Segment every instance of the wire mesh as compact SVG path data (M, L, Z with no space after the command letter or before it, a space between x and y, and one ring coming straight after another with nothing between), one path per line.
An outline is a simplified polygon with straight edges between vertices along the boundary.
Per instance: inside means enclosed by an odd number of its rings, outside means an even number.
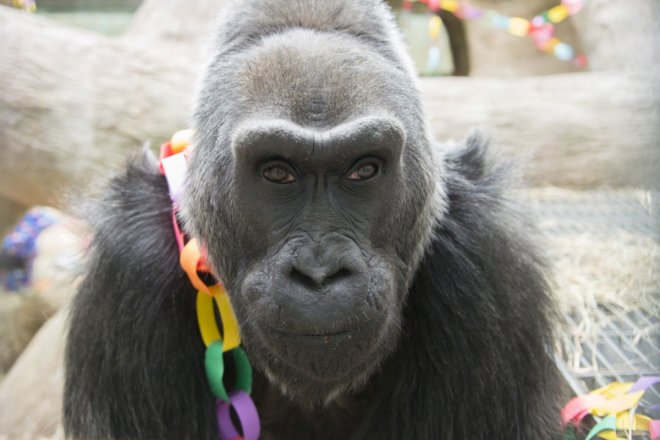
M660 375L660 289L659 276L650 277L650 285L644 286L646 297L651 300L628 306L625 302L610 302L596 303L590 308L588 321L578 313L566 313L560 330L555 358L558 366L568 383L576 394L584 394L614 381L631 382L643 376ZM655 252L660 242L660 191L609 191L605 190L580 192L559 190L555 192L532 192L525 195L525 202L534 209L540 228L550 239L565 239L590 234L606 240L621 234L649 238ZM648 407L660 401L660 390L656 387L645 394L644 400ZM658 272L658 266L643 269Z

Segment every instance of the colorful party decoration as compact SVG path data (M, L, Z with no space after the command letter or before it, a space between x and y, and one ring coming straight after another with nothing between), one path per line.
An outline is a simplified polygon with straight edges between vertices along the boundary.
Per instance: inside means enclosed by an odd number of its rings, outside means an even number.
M578 13L583 8L583 0L562 0L560 4L541 13L528 20L521 17L511 17L503 15L494 10L477 8L465 0L404 0L402 6L403 10L410 10L414 3L424 4L429 10L436 12L443 10L450 12L463 20L484 20L494 27L504 30L517 37L530 37L538 49L563 61L570 62L582 68L587 66L587 58L582 54L577 54L574 48L556 38L555 33L555 25ZM429 23L429 36L435 36L439 28L436 23ZM435 20L435 15L428 20Z
M25 10L29 12L36 12L37 8L36 1L34 0L12 0L12 5L16 8L22 9Z
M214 278L207 262L204 247L188 237L182 232L177 216L178 205L184 187L188 156L192 148L193 131L183 130L174 134L170 141L161 146L160 171L166 178L173 208L172 213L172 221L175 238L180 252L180 265L197 291L196 306L197 319L200 335L206 348L204 366L209 387L216 400L216 414L221 440L257 440L260 434L260 422L256 407L250 396L252 389L252 368L246 353L240 346L240 329L230 302L229 296L222 283ZM225 362L231 362L235 376L231 384L226 384L225 371ZM236 417L231 416L232 410Z
M649 389L660 384L660 376L641 377L637 382L613 382L588 394L571 399L561 411L561 419L565 429L565 440L578 438L577 434L584 425L590 426L586 435L585 440L599 439L610 440L623 440L642 435L651 440L660 440L660 420L654 420L646 414L657 409L657 405L649 406L642 403L642 399ZM592 424L586 425L584 420L589 417L594 420Z
M0 284L9 291L17 291L31 284L33 262L37 251L37 240L42 231L59 222L57 215L51 209L43 207L37 207L29 210L12 230L2 240L0 244L0 257L15 262L14 267L0 273Z

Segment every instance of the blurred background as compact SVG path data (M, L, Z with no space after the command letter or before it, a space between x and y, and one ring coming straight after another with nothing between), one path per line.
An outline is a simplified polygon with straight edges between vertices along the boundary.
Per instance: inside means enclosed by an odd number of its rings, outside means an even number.
M660 0L430 0L418 1L394 0L390 3L420 75L420 85L431 128L438 141L461 140L473 127L488 132L501 156L519 160L527 188L513 191L511 197L525 204L537 220L553 270L551 278L562 310L554 356L576 394L619 380L628 381L660 372L660 219ZM0 0L0 236L3 240L0 255L0 436L53 437L61 435L59 415L62 380L62 340L66 308L83 267L90 232L68 207L124 162L128 154L148 142L156 148L176 131L189 126L194 94L222 0ZM660 394L651 392L644 398L658 402Z

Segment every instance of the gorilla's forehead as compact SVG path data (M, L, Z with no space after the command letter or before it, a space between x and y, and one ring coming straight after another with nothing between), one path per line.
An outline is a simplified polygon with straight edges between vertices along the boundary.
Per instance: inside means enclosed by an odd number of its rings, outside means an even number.
M415 98L411 91L412 87L405 73L356 38L339 33L321 32L304 29L295 29L266 38L245 53L235 73L243 112L287 119L302 125L315 126L333 126L343 121L368 114L381 113L397 115L406 107L406 97Z

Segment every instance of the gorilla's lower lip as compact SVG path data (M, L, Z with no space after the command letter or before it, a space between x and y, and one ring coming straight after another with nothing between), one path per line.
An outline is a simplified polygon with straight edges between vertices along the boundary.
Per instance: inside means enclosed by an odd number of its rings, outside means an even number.
M275 329L271 329L271 331L279 336L284 337L292 337L315 338L323 338L336 337L346 335L351 333L355 329L338 331L324 332L312 333L306 332L302 332L284 331Z

